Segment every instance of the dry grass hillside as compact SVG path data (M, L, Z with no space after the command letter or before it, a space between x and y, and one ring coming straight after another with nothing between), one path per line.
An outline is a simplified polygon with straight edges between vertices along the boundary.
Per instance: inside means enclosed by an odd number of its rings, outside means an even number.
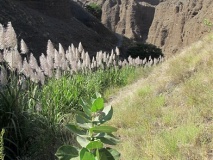
M111 124L118 127L118 131L121 141L117 148L121 152L122 160L170 160L213 160L213 154L213 89L213 34L185 49L179 54L171 58L153 70L148 77L138 81L134 84L125 88L120 92L116 96L112 103L114 107L114 117Z

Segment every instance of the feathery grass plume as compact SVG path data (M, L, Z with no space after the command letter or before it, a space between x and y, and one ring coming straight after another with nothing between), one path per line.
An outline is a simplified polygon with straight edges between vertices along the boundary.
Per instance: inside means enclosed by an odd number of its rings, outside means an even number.
M80 51L79 53L78 48L76 48L75 51L75 55L76 61L78 61L80 57Z
M49 72L49 66L46 59L45 55L42 53L43 54L39 57L41 69L43 70L44 74L48 76Z
M7 72L4 66L1 66L0 79L0 84L4 86L5 85L6 85L8 81L7 76Z
M49 55L46 56L46 61L48 65L48 69L51 70L54 68L54 60L52 56L51 54L51 56Z
M86 51L82 50L81 55L81 59L84 61L86 57L85 52Z
M107 53L105 51L103 54L103 62L106 63L107 61Z
M45 78L44 74L40 68L39 68L35 71L37 71L38 78L42 85L44 85L45 79Z
M55 78L58 79L62 78L61 77L61 71L58 67L56 70Z
M121 55L120 54L120 51L118 47L116 47L115 51L117 56Z
M68 71L69 70L68 61L64 58L62 58L61 61L61 69L64 71Z
M82 64L80 60L78 60L77 67L77 69L78 71L82 69Z
M65 55L65 51L62 45L61 44L60 42L59 45L59 54Z
M83 50L84 50L81 42L80 42L78 46L78 50L80 54Z
M4 160L4 155L5 157L4 152L4 138L3 138L5 131L5 129L2 129L0 133L0 160Z
M47 56L49 56L53 58L54 56L54 49L55 49L51 41L52 40L48 40L47 47L47 52L46 50Z
M14 53L14 61L13 65L14 63L14 68L17 69L18 72L20 72L22 68L22 58L19 52L17 51L19 50L15 50L13 51Z
M21 54L26 54L30 51L29 50L24 40L22 39L21 38L20 46Z
M54 53L54 68L57 68L61 66L61 58L57 50L55 48Z
M85 57L86 67L90 67L91 62L90 57L87 51L85 54Z
M15 31L11 23L12 22L8 22L6 30L4 36L5 48L12 49L17 49L17 39Z
M0 24L0 49L2 49L3 50L5 45L3 44L5 44L4 39L4 31L5 33L4 28L2 24Z
M158 59L156 58L154 58L153 63L153 65L157 65L158 61Z
M17 56L18 55L14 53L16 53L15 50L4 50L4 60L8 63L8 67L9 66L11 71L14 71L16 68L17 61L16 63L15 58L19 57Z
M76 49L75 51L75 47L72 42L71 46L71 50L74 55L72 56L75 56L76 52L75 54Z
M27 60L28 59L24 58L22 71L21 71L28 79L31 75L32 73L33 75L33 72L31 68L31 67L27 61Z
M145 65L147 61L147 59L145 57L142 62L143 65Z
M30 55L29 64L32 69L37 70L39 67L36 59L32 53Z

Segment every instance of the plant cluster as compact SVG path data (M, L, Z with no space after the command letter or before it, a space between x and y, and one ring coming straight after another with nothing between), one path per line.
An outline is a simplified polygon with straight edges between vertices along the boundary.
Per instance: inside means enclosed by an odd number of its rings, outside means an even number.
M72 120L75 115L69 112L73 109L77 111L83 110L80 104L80 98L87 99L92 96L95 92L103 92L107 89L114 86L121 86L127 84L130 76L135 74L135 70L137 66L151 66L151 60L143 60L138 57L134 59L130 57L126 60L119 60L120 50L117 48L109 54L100 50L95 57L91 57L85 52L81 43L76 49L73 44L65 51L59 43L59 50L55 49L51 41L48 41L47 51L46 55L42 54L39 59L39 64L31 52L30 54L26 43L22 39L19 45L14 29L9 21L6 28L0 25L0 129L5 128L4 141L4 148L5 158L10 159L19 159L23 158L36 159L55 159L54 154L57 148L68 141L72 143L74 142L72 134L68 134L63 125ZM158 63L162 61L160 58Z
M102 9L101 6L100 6L95 3L91 3L88 5L86 5L86 10L89 12L98 19L101 20L102 13Z
M152 62L149 62L153 64L154 64L158 62L160 58L161 60L163 56L164 56L161 49L152 44L145 44L141 43L137 43L133 45L134 46L129 47L127 51L127 55L132 57L135 58L139 57L141 59L147 59Z
M118 139L111 133L117 131L115 127L104 125L103 124L110 120L113 114L113 110L111 106L104 107L104 101L99 94L97 97L89 102L82 101L82 105L83 111L77 111L76 118L76 124L69 124L65 126L72 132L77 135L77 140L81 148L77 148L69 145L65 145L61 147L57 150L56 155L60 160L68 160L72 159L87 160L118 160L120 156L119 152L114 149L110 148L109 145L117 145ZM104 146L105 143L109 147Z
M22 58L17 48L18 44L15 32L10 22L9 22L6 29L0 24L0 46L3 51L0 55L0 62L4 61L9 64L9 69L13 71L17 71L19 74L23 74L27 78L36 83L44 84L45 80L45 76L49 78L54 77L58 80L62 74L72 74L80 72L87 72L94 71L100 68L104 69L114 67L121 67L126 65L133 66L147 65L150 66L158 63L162 61L164 57L160 57L157 59L145 59L141 60L139 56L134 59L129 55L128 60L119 60L120 51L116 46L115 53L113 49L110 55L105 52L97 52L96 57L93 57L91 61L88 52L85 52L81 43L80 42L78 48L75 48L73 44L65 51L61 44L59 44L59 50L56 50L50 40L48 42L46 56L43 53L39 58L40 62L40 66L31 52L29 56L29 59L25 58L22 62ZM25 42L21 39L20 49L22 54L28 54L29 51ZM3 85L5 78L6 74L3 69L0 76L2 80L1 82Z

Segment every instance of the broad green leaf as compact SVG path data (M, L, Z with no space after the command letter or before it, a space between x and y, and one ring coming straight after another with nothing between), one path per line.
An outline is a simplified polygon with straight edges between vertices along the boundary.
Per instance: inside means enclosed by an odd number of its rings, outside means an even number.
M80 159L83 160L95 160L95 156L91 153L85 148L82 148L80 152Z
M119 160L120 156L120 153L116 150L111 148L107 148L107 149L111 154L114 158L115 160Z
M91 121L80 115L76 115L76 119L77 125L83 128L87 129L92 128L92 123L90 123Z
M83 109L87 116L88 114L89 118L91 116L91 112L89 104L82 99L81 98L80 105L81 105Z
M84 130L82 130L78 128L74 125L73 124L69 124L65 126L72 132L79 135L86 135L86 131Z
M110 133L118 131L117 130L117 128L110 126L95 126L95 127L88 129L91 131L92 131L96 133Z
M86 152L89 152L89 150L84 147L80 150L80 159L82 160Z
M91 141L87 140L88 139L80 136L77 136L77 140L78 142L82 147L86 148L86 147L90 142Z
M78 157L79 153L77 149L75 147L68 145L63 145L65 146L61 146L57 151L55 155L60 159L58 160L70 160L75 157Z
M105 123L105 122L110 120L112 117L113 113L113 109L111 105L104 107L103 111L101 111L100 115L95 118L94 120L95 122L99 122L101 124Z
M85 112L75 110L74 112L78 115L84 117L86 120L91 121L92 118L86 114L85 113Z
M103 148L99 150L99 154L100 160L115 160L113 156L107 149Z
M111 134L110 134L103 133L99 134L95 137L105 144L114 145L116 145L119 141L115 136Z
M96 152L96 160L102 160L100 158L99 149L97 149Z
M85 147L90 150L103 148L103 143L99 141L92 141Z
M96 112L102 110L104 106L104 102L103 98L102 98L98 97L100 98L95 99L93 103L92 104L91 110L92 112Z

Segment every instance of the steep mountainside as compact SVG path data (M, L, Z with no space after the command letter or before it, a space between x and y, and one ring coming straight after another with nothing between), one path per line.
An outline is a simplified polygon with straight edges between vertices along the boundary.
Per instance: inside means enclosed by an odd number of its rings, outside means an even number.
M198 40L202 37L209 32L209 27L205 26L204 21L206 19L213 21L213 0L192 0L186 1L182 0L176 1L178 0L168 0L168 1L161 3L156 7L155 16L152 24L149 31L148 39L147 41L156 45L162 48L166 53L170 54L175 53L183 47L188 45Z
M162 48L165 53L168 54L176 53L180 49L185 46L201 38L204 34L208 33L209 28L204 25L203 21L206 19L213 21L213 0L146 0L84 0L80 0L84 5L92 2L96 3L102 6L102 23L107 27L116 33L120 34L137 41L148 42L156 45Z
M65 47L66 47L72 43L76 46L81 41L85 49L91 53L101 50L110 50L115 47L117 43L117 39L114 33L105 28L98 20L89 14L81 7L75 2L68 0L36 0L32 1L24 0L0 0L0 23L5 25L7 22L11 21L19 39L24 39L28 46L34 54L38 57L41 53L46 51L47 40L50 39L54 43L56 48L59 42Z

